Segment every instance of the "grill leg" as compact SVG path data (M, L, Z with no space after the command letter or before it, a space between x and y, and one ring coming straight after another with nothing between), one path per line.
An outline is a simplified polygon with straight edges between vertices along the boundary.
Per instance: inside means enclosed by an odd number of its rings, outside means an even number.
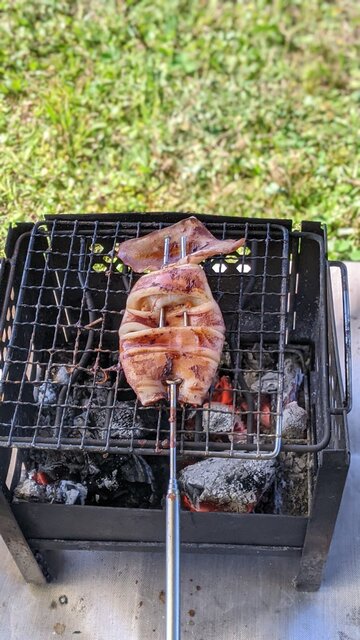
M340 504L349 464L349 456L346 451L325 450L320 454L319 467L314 492L312 507L304 543L299 573L295 581L296 588L300 591L310 592L317 591L321 584L322 576L330 545Z
M0 488L0 533L8 549L20 572L26 581L38 585L42 585L46 584L47 580L27 542L12 511L8 501ZM48 573L47 578L49 579Z

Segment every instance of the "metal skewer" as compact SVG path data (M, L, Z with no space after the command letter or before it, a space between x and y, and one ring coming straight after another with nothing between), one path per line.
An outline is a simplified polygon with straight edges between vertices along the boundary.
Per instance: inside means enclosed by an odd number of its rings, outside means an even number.
M166 640L180 640L180 494L176 474L176 428L177 396L178 386L182 383L182 378L166 379L169 390L170 412L169 420L170 428L170 464L169 481L166 499ZM170 238L166 236L164 244L164 256L163 267L168 264L169 258ZM186 236L181 236L181 258L186 257ZM165 308L161 307L160 313L159 326L165 327ZM188 325L187 311L184 311L184 326Z
M169 262L170 242L170 237L166 235L164 242L164 249L163 266L167 266L168 262ZM160 311L159 327L164 327L165 325L165 310L163 306Z
M186 236L181 236L180 246L181 252L181 258L185 258L186 256ZM184 321L184 326L188 326L188 318L187 313L185 310L183 315Z

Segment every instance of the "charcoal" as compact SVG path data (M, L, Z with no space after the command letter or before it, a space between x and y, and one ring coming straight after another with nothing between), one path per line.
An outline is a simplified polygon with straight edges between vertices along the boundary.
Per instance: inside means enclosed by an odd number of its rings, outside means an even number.
M299 455L293 452L281 452L278 457L277 462L274 496L275 509L275 513L296 516L308 515L308 475L309 461L307 453Z
M252 383L250 387L251 391L256 392L260 391L262 393L271 394L277 392L278 386L278 381L279 375L277 371L269 371L259 377Z
M87 438L106 440L109 430L111 438L116 439L123 439L140 438L144 435L145 424L141 413L136 413L134 422L134 416L135 408L133 403L126 401L121 402L117 401L113 410L105 406L105 407L92 403L90 408L83 411L72 417L68 414L65 420L66 424L73 424L75 428L68 428L67 433L68 437L82 437L83 435ZM108 411L110 415L111 421L107 428L106 426Z
M283 417L282 434L284 438L301 439L304 435L307 424L307 414L306 410L299 406L296 401L292 401L285 406L283 413Z
M232 432L234 428L234 424L236 420L236 415L234 415L232 407L223 404L218 402L212 402L210 406L207 402L202 406L205 409L202 413L202 425L203 431L207 431L210 433L221 433Z
M54 482L65 478L76 481L81 481L81 473L86 465L86 454L79 451L59 451L30 449L23 453L23 459L27 472L44 472L51 482Z
M48 405L52 405L56 404L61 387L69 383L70 375L68 368L64 365L56 366L54 365L50 371L50 378L44 381L39 385L35 385L33 393L34 399L38 404Z
M39 434L43 437L52 437L56 436L56 429L54 428L54 424L56 412L55 406L47 407L43 406L40 413L38 417Z
M62 366L52 368L51 373L52 379L54 383L63 386L63 385L67 385L70 379L70 373L68 369L65 365L60 365Z
M89 411L89 416L92 423L98 431L100 439L106 438L109 427L111 430L111 438L120 438L124 439L139 438L143 435L144 425L142 418L137 412L134 421L134 407L133 403L124 401L123 402L117 401L112 412L110 426L105 428L107 416L109 410L105 408L94 409Z
M74 483L68 480L61 480L56 487L56 491L55 495L54 502L58 502L66 504L77 504L84 505L86 500L87 494L87 488L83 485L79 483Z
M59 386L55 384L50 381L48 381L34 387L34 399L38 404L49 405L56 404L59 390Z
M143 457L133 455L125 458L124 464L122 468L122 472L125 479L129 482L148 483L155 491L154 482L154 478L152 470L150 466Z
M231 353L230 348L228 342L225 341L219 364L219 368L230 368L232 367L231 358Z
M105 406L109 403L108 399L111 388L111 381L107 381L100 385L96 385L94 388L90 387L82 386L75 387L74 392L74 399L77 400L73 403L86 408L90 405L92 407L98 407Z
M112 455L104 457L99 454L92 454L91 457L93 465L92 472L87 479L89 494L88 504L92 504L144 508L160 506L161 497L158 493L154 477L151 468L144 458L134 455L123 456L119 455Z
M64 480L46 483L40 483L33 479L38 473L33 469L27 473L25 477L21 480L15 489L13 501L16 502L28 501L35 502L44 502L66 504L70 505L77 504L84 505L87 495L87 489L83 484L74 482L70 480Z
M243 460L210 458L186 467L180 471L179 476L180 489L194 508L194 510L225 511L242 513L252 511L259 501L261 497L274 481L275 475L275 464L273 460Z
M232 407L216 402L212 402L210 408L208 403L204 404L204 408L209 410L202 412L202 430L213 436L219 436L227 434L227 440L236 444L243 442L246 440L247 427L240 414L234 412Z
M244 378L248 388L250 389L254 383L258 380L259 375L257 370L262 369L273 369L276 365L273 354L268 352L265 347L262 350L262 360L260 363L260 345L255 343L251 350L248 350L244 353L242 365Z
M21 480L14 493L14 501L23 500L43 502L57 502L67 504L95 504L128 507L149 508L160 507L162 494L158 487L158 482L149 464L143 457L135 455L121 455L72 452L30 450L23 454L26 474Z
M21 478L17 486L15 487L13 497L13 502L17 503L22 501L41 502L46 502L46 489L44 485L39 484L32 479L33 475L35 475L35 469L25 475L27 476Z
M297 400L298 395L298 391L303 381L304 375L301 368L296 355L291 354L285 358L284 363L284 398L283 400L284 406L289 403Z
M284 360L284 373L283 396L283 404L284 406L293 401L297 400L299 389L303 381L304 376L300 366L298 357L294 354L288 354ZM279 379L278 371L273 370L267 371L260 376L257 372L250 370L245 373L244 377L251 391L272 394L276 393L278 389Z

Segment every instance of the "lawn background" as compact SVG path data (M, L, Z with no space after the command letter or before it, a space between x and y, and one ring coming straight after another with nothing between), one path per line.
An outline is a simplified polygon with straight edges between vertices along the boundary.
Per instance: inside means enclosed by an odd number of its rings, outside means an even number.
M252 216L322 220L329 225L330 255L360 260L360 141L360 0L317 1L313 0L202 1L158 0L129 1L99 0L0 0L0 208L2 241L11 222L39 219L43 214L138 210L178 210Z

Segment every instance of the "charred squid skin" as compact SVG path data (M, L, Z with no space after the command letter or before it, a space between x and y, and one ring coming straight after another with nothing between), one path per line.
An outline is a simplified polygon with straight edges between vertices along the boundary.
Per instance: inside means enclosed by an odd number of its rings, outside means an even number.
M167 397L165 378L171 375L182 378L182 382L179 389L179 402L197 406L201 405L214 378L219 364L224 342L224 337L223 333L211 327L175 327L168 326L159 328L132 332L127 335L120 335L120 360L127 381L137 395L142 405L147 406L154 402Z

